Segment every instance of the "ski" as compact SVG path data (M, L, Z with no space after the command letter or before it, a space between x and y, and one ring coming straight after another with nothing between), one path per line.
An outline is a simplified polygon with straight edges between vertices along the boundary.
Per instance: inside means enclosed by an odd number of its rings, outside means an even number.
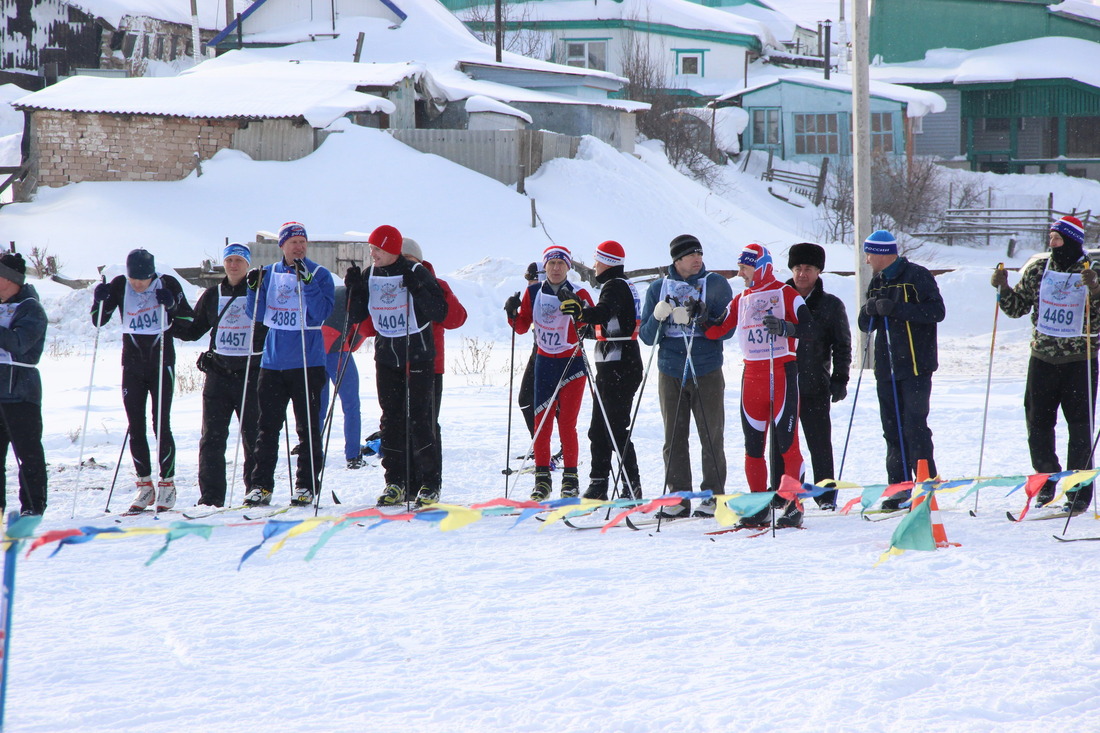
M250 521L258 519L266 518L282 514L287 512L293 507L289 506L279 507L256 513L243 515L243 519Z
M878 512L875 514L882 515L872 519L866 512L861 515L865 521L872 522L881 522L899 518L909 513L905 510L899 510L891 512Z
M1025 518L1024 521L1039 521L1055 519L1064 519L1072 515L1068 512L1062 511L1055 512L1038 516L1030 516ZM1006 512L1006 515L1010 522L1016 522L1020 520L1010 512ZM1075 516L1082 512L1078 512L1073 514Z
M646 520L634 521L628 516L624 518L625 524L631 529L637 531L650 526L654 526L661 524L682 523L687 521L705 519L714 519L711 514L706 516L691 516L655 519L657 518Z
M190 513L182 512L184 518L191 520L205 518L219 514L234 511L248 510L253 507L247 505L237 505L239 506L221 507L216 508L207 511Z
M1061 542L1091 541L1100 541L1100 537L1084 537L1068 538L1057 535L1052 535L1055 539Z
M752 530L761 529L757 527L739 526L735 526L706 532L703 535L709 536L713 536L736 532L748 529ZM770 530L770 526L766 529Z

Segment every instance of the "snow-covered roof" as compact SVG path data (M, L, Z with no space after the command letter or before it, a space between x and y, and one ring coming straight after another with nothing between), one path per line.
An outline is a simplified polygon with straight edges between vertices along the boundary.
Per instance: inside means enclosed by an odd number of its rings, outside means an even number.
M179 23L191 24L191 4L186 0L68 0L68 4L96 17L102 18L117 29L123 16L147 17ZM196 0L200 27L207 29L219 28L226 24L225 11L225 0ZM234 12L242 12L250 3L246 0L234 0Z
M1052 13L1061 14L1099 23L1100 23L1100 6L1086 0L1064 0L1066 1L1048 6L1048 11Z
M318 61L305 59L289 60L265 60L237 54L226 54L224 64L203 63L187 70L184 74L209 79L231 78L250 84L253 79L336 82L363 87L393 87L408 76L416 77L424 73L427 68L422 64L411 62L375 63L357 63L349 61Z
M881 81L904 84L950 83L955 84L1003 83L1031 79L1072 79L1094 87L1100 87L1100 44L1082 39L1066 37L1043 37L971 50L949 49L938 49L927 51L924 60L872 66L870 72L872 78Z
M816 30L817 23L828 19L834 22L834 36L836 32L836 24L839 18L839 0L761 0L761 4L765 5L777 11L790 18L803 27ZM741 5L730 7L735 12L740 13L754 3L746 3ZM846 2L846 22L851 22L851 2Z
M44 109L94 113L141 114L202 118L281 118L304 117L313 127L324 127L350 111L393 112L396 105L383 98L354 91L355 83L340 80L251 78L247 84L232 76L210 78L202 75L185 75L180 77L115 79L84 76L73 77L17 100L14 104L23 109Z
M527 22L550 22L623 20L664 25L687 30L700 30L756 37L763 46L775 47L779 45L768 26L762 22L683 0L543 0L524 4L522 11ZM466 17L470 10L458 12L459 17Z
M467 98L465 108L467 113L488 112L516 117L523 120L530 125L534 119L529 115L521 110L493 99L480 95L475 95Z
M781 75L775 75L770 78L760 74L748 87L719 96L717 102L731 99L782 82L794 83L847 93L851 93L854 81L850 75L833 73L830 79L824 79L821 70L793 70ZM941 112L946 109L946 102L943 97L933 92L915 89L903 85L871 80L869 93L874 97L892 100L905 104L908 117L922 117L927 114Z

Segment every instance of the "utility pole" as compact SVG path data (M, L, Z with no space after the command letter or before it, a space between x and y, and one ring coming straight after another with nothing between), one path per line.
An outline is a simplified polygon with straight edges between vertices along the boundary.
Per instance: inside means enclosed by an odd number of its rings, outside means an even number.
M853 171L854 201L853 223L855 268L857 301L861 309L865 301L866 290L871 274L862 250L862 243L871 234L871 221L872 203L869 72L869 23L868 0L853 0L854 43L852 84L853 115ZM856 353L862 356L864 344L864 333L857 331L857 346Z

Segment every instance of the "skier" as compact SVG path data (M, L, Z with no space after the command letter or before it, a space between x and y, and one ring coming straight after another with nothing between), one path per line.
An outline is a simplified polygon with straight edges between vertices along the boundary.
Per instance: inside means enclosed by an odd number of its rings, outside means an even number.
M42 439L42 383L37 365L42 354L47 326L47 317L33 286L25 282L26 265L22 256L15 253L0 254L0 514L6 507L6 460L9 443L17 459L21 516L38 516L44 513L47 503L47 478Z
M288 402L292 403L299 443L302 447L297 457L297 470L290 504L300 506L310 504L320 490L320 470L323 460L319 421L320 393L326 379L324 345L320 328L332 311L334 303L334 284L329 270L306 258L309 239L304 226L297 222L287 222L279 230L279 247L283 255L277 263L249 271L246 277L248 288L246 311L249 317L267 326L258 384L259 426L250 491L245 498L245 504L252 506L270 504L279 449L279 440Z
M804 242L792 246L788 251L788 267L794 276L786 282L803 297L812 316L811 326L798 341L797 352L799 403L799 417L813 469L814 483L835 479L831 433L830 402L839 402L846 398L851 360L851 331L843 302L837 297L825 291L820 276L825 267L825 249L816 244ZM837 493L835 489L814 498L820 508L830 511L837 509Z
M692 235L684 233L670 242L671 263L666 276L649 284L643 308L640 337L648 345L658 344L658 392L664 428L663 454L666 468L666 486L670 492L691 491L692 483L690 458L688 452L689 415L693 414L702 449L702 489L718 494L724 493L726 462L724 451L724 407L723 344L705 335L705 324L721 322L732 297L732 290L724 277L705 269L702 244ZM679 504L664 508L660 514L666 518L684 517L690 512L690 501L684 500ZM695 514L706 516L714 515L716 501L712 498L702 501Z
M333 310L322 327L326 353L326 380L320 396L320 424L323 424L328 413L329 385L338 386L338 396L343 417L344 453L347 469L356 470L363 466L361 451L361 407L359 387L360 383L358 370L353 355L367 338L375 334L368 330L368 321L351 325L346 286L338 285L335 289L335 298Z
M105 325L118 308L124 334L122 356L122 394L129 427L130 450L136 474L136 493L129 512L140 512L155 503L157 512L173 508L176 500L175 473L175 446L169 421L173 394L175 353L173 339L178 330L190 325L193 313L179 283L173 276L156 272L154 256L140 247L127 255L126 276L119 275L109 283L99 283L94 290L91 317L96 328ZM147 395L150 399L154 435L158 438L159 480L154 491L144 412Z
M534 446L535 458L535 486L530 496L533 501L543 501L551 495L551 420L556 418L563 454L562 498L580 496L578 471L579 448L576 426L586 382L583 360L576 351L583 347L574 321L562 309L575 311L576 306L568 305L569 301L578 300L582 305L593 306L593 301L586 289L577 287L566 278L572 262L570 250L562 246L552 245L543 252L543 264L547 279L542 283L533 283L526 288L521 298L511 295L504 306L509 323L516 333L523 335L534 325L537 347L534 382L535 428Z
M618 448L625 476L620 474L617 485L622 486L622 497L641 498L641 485L634 445L628 438L633 401L642 379L642 362L637 341L640 322L640 299L634 284L625 277L625 249L616 241L606 241L597 246L594 256L596 280L600 287L599 302L593 307L581 308L578 301L571 300L561 306L563 312L594 328L597 342L594 360L596 364L595 387L603 405L593 404L588 435L591 447L590 483L583 498L607 500L614 446Z
M447 305L437 281L428 269L401 257L402 236L394 226L382 225L374 230L369 237L371 266L365 274L356 264L349 267L345 275L352 323L369 319L375 332L375 359L376 387L381 413L382 462L387 483L377 502L380 507L404 503L413 486L407 465L415 462L419 473L417 507L439 502L441 474L433 424L434 415L432 406L435 350L430 324L442 322L447 317Z
M1018 318L1030 312L1033 330L1024 401L1029 449L1034 470L1039 473L1056 473L1062 470L1055 448L1055 428L1060 405L1068 429L1067 464L1068 469L1081 470L1092 468L1091 430L1097 383L1097 349L1095 339L1100 327L1100 283L1083 250L1084 229L1080 219L1064 215L1051 226L1049 234L1050 258L1034 262L1024 269L1016 286L1009 288L1007 272L1002 268L995 269L991 283L999 291L999 307L1009 317ZM1090 482L1067 492L1065 511L1077 513L1085 510L1092 498L1093 486ZM1056 482L1049 479L1036 496L1038 506L1050 503L1055 498ZM1091 328L1088 335L1083 330L1087 321Z
M796 354L797 342L809 332L811 319L809 308L795 289L775 279L771 254L764 246L754 243L745 246L738 260L740 274L747 288L733 297L723 322L706 330L708 338L720 338L736 327L744 359L741 394L741 420L745 441L745 471L750 492L768 491L768 468L765 453L770 431L773 448L769 489L777 492L783 474L801 482L803 469L797 430L799 398ZM802 525L802 511L797 501L777 503L786 507L783 515L776 520L776 527L797 527ZM743 527L766 526L769 522L769 507L740 521Z
M209 347L199 358L198 367L205 375L202 398L202 426L199 448L198 480L200 492L198 504L220 507L224 505L227 485L225 455L231 419L235 413L239 422L243 452L243 483L246 494L251 489L258 424L258 385L261 355L268 327L260 323L256 323L246 314L247 290L245 279L251 263L251 252L247 245L231 242L223 251L224 278L218 284L208 288L200 295L191 324L180 329L179 338L193 342L209 332Z
M945 306L934 278L927 269L899 256L896 238L887 230L877 230L864 241L864 253L873 273L858 320L859 329L866 333L876 331L874 368L883 434L887 444L886 468L889 484L912 480L918 460L927 460L931 477L939 475L934 462L932 433L927 424L931 391L932 374L938 367L937 323L945 318ZM882 501L882 510L895 511L910 499L911 491L901 491Z

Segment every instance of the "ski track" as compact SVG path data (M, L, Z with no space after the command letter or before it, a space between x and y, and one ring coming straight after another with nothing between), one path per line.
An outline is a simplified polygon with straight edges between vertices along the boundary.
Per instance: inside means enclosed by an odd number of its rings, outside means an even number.
M497 516L445 534L429 523L359 523L335 535L310 563L302 560L320 532L293 539L271 558L272 539L237 571L240 555L261 540L259 527L220 527L241 521L239 511L195 521L219 526L208 540L185 536L149 568L143 565L164 537L100 538L82 545L40 549L19 564L7 704L9 730L454 731L885 731L1092 731L1100 715L1100 622L1095 620L1098 543L1056 544L1062 522L1008 523L1003 512L1023 507L1023 493L997 487L982 490L977 519L967 514L975 499L943 493L940 511L950 539L963 547L905 554L874 567L897 524L863 522L858 516L806 518L807 529L751 538L740 532L707 538L713 522L588 532ZM74 520L70 518L79 446L67 433L83 419L91 351L45 358L47 452L51 465L50 508L40 530L85 526L164 526L182 516L115 518L131 497L133 477L126 457L108 515L102 509L126 424L118 400L118 346L105 335L100 350L86 452L106 468L84 472ZM508 357L506 344L495 352L484 377L447 375L443 408L445 501L469 503L503 495ZM988 351L964 337L941 337L942 368L934 380L931 419L940 470L947 477L976 474ZM1028 336L1023 332L999 346L991 391L984 473L1029 473L1021 403ZM883 483L884 452L871 372L864 373L843 478ZM322 515L372 504L383 483L379 465L345 471L335 425ZM179 508L194 504L200 393L177 393L172 417L179 455ZM659 414L651 378L635 434L647 497L658 493L661 481ZM726 443L730 491L743 488L741 436L736 417L740 372L737 350L727 349ZM369 356L360 355L364 435L378 418ZM855 390L855 373L848 398L834 409L834 446L839 466ZM1082 515L1070 524L1070 536L1100 535L1100 523ZM512 457L527 448L519 411L513 413ZM587 402L581 417L581 472L587 474ZM520 476L510 496L525 499L532 477ZM193 364L197 348L180 346L179 364ZM305 518L307 509L277 519ZM329 488L344 502L333 508Z

